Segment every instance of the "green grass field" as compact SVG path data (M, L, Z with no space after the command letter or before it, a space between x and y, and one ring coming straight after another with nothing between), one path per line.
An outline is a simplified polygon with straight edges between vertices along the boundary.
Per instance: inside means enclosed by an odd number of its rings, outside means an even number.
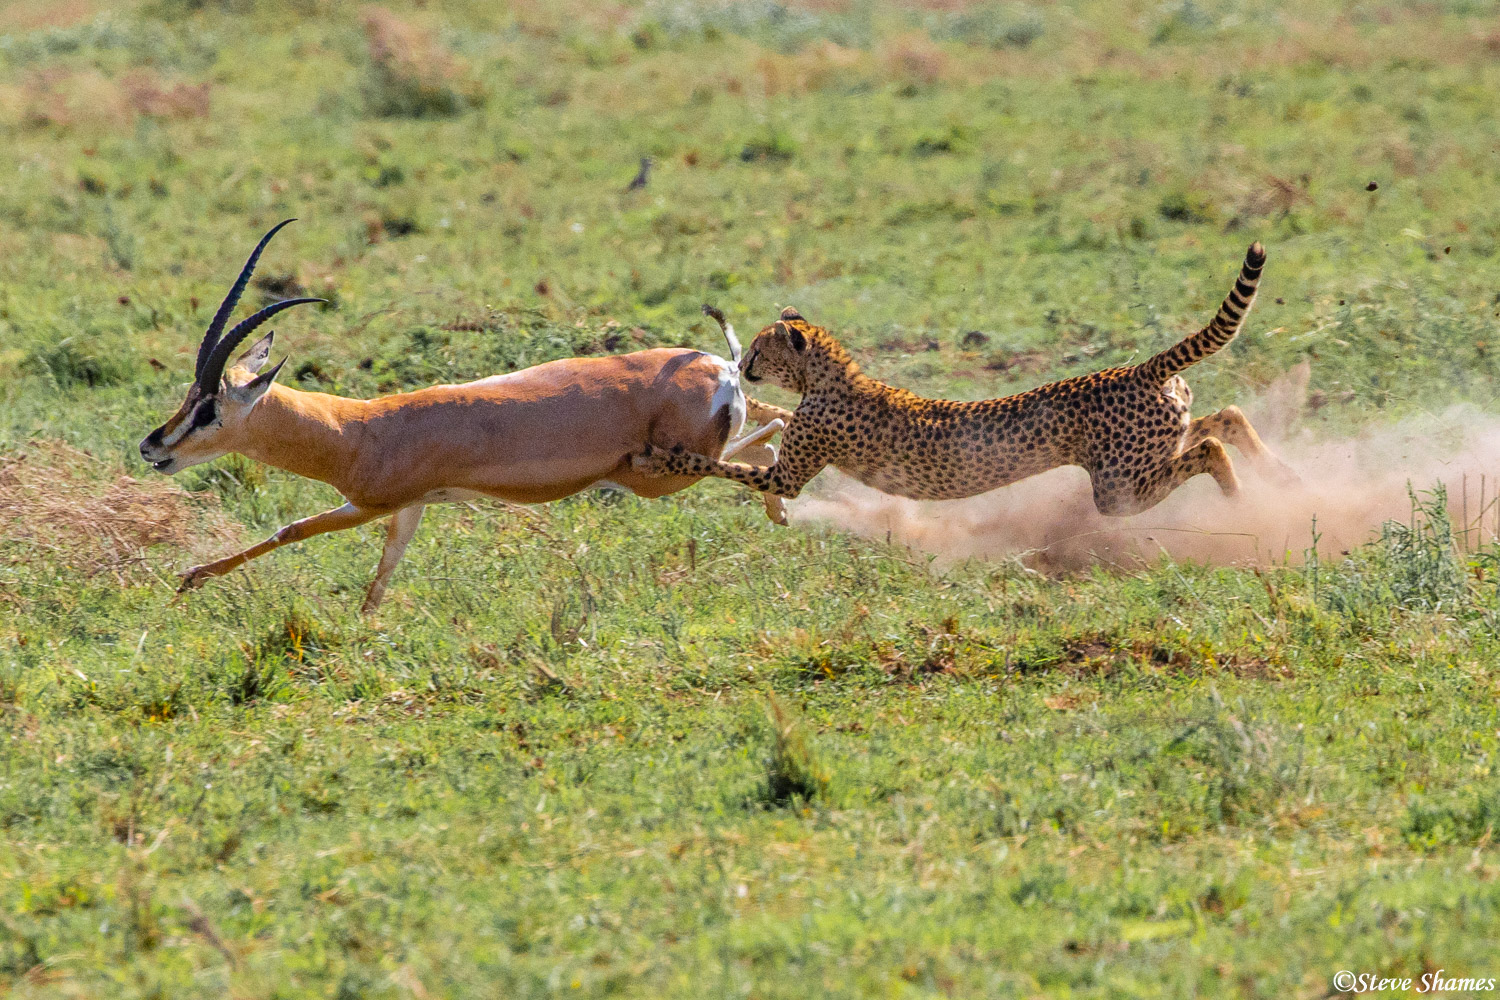
M172 604L176 573L338 502L329 488L231 457L166 480L139 463L135 443L179 404L201 330L251 244L278 219L300 217L267 252L250 304L306 290L332 302L279 320L286 384L363 396L508 370L557 357L672 343L722 350L698 304L712 300L747 334L788 303L845 338L871 373L918 391L977 399L1144 356L1205 322L1252 238L1272 255L1246 335L1190 374L1201 412L1244 401L1305 360L1312 383L1294 430L1318 441L1465 404L1493 411L1498 349L1500 21L1478 0L933 3L902 8L847 2L417 3L362 7L324 0L14 0L0 9L0 981L14 997L1326 997L1336 972L1500 977L1497 549L1454 543L1440 498L1356 548L1257 569L1167 560L1041 576L1013 559L950 561L811 521L773 528L755 497L716 481L657 502L597 493L532 510L433 507L377 616L355 611L379 552L379 524L289 547ZM624 193L641 155L656 160L648 189Z

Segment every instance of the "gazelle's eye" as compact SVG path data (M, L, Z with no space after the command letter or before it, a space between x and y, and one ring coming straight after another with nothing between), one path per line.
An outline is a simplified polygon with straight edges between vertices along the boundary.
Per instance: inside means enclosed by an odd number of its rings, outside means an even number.
M194 413L191 426L196 429L214 422L217 418L217 405L215 400L209 400L199 406Z

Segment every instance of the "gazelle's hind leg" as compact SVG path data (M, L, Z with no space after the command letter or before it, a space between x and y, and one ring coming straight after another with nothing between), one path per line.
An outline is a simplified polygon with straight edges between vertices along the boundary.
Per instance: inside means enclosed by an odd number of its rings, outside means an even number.
M778 460L775 446L765 442L784 427L784 421L778 417L771 420L753 432L727 445L720 456L722 461L738 455L741 461L754 465L772 465ZM770 493L763 493L762 498L767 517L777 525L787 525L787 519L784 498Z
M1153 469L1132 478L1115 475L1100 474L1093 477L1095 507L1105 516L1128 516L1150 509L1193 476L1203 473L1211 474L1225 496L1232 498L1239 494L1240 486L1231 461L1223 443L1215 437L1206 437L1196 445Z
M1301 481L1295 472L1266 446L1242 411L1236 406L1230 406L1216 413L1193 420L1189 426L1184 443L1184 454L1210 436L1236 448L1246 455L1261 473L1280 485L1298 485Z
M419 504L398 510L389 520L385 545L374 577L369 585L360 613L369 613L375 610L383 600L389 580L420 524L425 507Z
M720 455L720 460L727 460L748 448L765 441L782 429L785 425L783 420L777 418L736 440L726 444Z

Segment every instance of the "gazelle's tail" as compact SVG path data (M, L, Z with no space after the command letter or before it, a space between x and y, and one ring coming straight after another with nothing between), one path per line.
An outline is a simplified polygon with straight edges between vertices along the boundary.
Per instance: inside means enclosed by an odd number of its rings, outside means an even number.
M704 304L701 308L704 315L711 317L719 324L728 344L731 362L738 365L742 355L742 347L735 334L732 325L728 324L722 311L709 304Z
M1148 359L1139 366L1154 382L1160 383L1223 348L1237 335L1255 298L1258 283L1266 257L1263 246L1258 241L1249 247L1237 281L1209 325L1170 348Z

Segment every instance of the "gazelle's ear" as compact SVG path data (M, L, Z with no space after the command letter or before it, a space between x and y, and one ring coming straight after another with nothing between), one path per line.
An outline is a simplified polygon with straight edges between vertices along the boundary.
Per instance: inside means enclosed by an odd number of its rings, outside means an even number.
M254 403L265 394L288 359L284 357L278 364L268 371L258 375L253 379L242 386L237 387L226 385L225 391L233 401L241 405L250 405Z
M258 372L264 365L268 359L273 343L274 331L271 331L236 360L235 364L245 368L253 373Z

